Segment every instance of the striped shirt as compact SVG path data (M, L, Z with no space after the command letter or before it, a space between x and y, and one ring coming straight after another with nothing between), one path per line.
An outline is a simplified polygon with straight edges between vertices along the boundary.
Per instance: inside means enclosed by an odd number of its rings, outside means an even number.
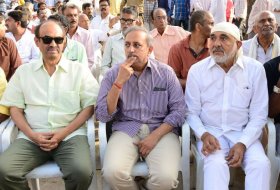
M171 15L168 16L172 16L174 8L175 5L175 12L174 19L177 20L182 20L189 19L190 9L190 0L171 0Z
M153 59L149 59L147 66L138 78L134 73L124 85L121 92L119 98L116 111L111 115L108 114L107 107L107 95L111 88L118 74L119 69L118 65L116 65L106 73L101 84L101 88L99 92L96 109L96 118L103 122L107 122L113 119L115 120L112 126L113 131L121 131L132 137L136 135L142 124L147 124L151 132L163 123L166 123L174 127L173 131L176 133L179 127L184 123L186 110L185 105L183 92L179 82L172 68Z

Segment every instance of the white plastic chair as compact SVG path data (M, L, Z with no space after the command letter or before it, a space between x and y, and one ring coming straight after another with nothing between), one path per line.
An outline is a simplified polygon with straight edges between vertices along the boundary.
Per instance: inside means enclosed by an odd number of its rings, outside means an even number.
M189 152L190 148L190 129L188 124L184 123L182 127L182 135L181 139L182 149L182 154L180 171L182 172L183 186L183 190L189 190L190 188L190 156ZM99 122L99 127L98 131L99 137L99 144L100 154L101 168L103 168L103 164L105 152L107 144L107 140L106 125L105 123ZM149 174L149 170L147 164L143 161L138 161L134 166L132 170L132 176L136 177L137 176L147 177ZM105 180L102 180L102 184L103 190L110 190L110 188L108 184L107 184Z
M48 162L38 167L37 167L27 174L26 177L30 182L32 189L33 190L40 190L40 186L39 181L40 178L45 178L62 177L63 175L60 170L58 166L55 162ZM90 146L90 152L94 174L91 185L90 184L89 190L92 190L97 189L96 169L95 148L95 130L93 120L91 117L87 122L87 132L88 142ZM0 138L2 146L2 152L6 150L11 143L13 142L16 137L18 132L18 128L16 127L11 119L9 119L4 122L6 123L5 128Z
M268 129L268 142L267 151L267 155L271 163L271 175L270 188L271 190L275 190L277 185L280 169L280 155L277 155L276 150L276 129L273 120L269 118L268 121L267 125Z

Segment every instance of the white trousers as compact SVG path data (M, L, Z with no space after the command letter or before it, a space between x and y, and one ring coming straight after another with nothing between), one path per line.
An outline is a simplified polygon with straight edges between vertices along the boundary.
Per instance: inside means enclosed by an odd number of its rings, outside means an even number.
M147 125L143 125L137 135L132 138L123 132L115 131L110 138L106 149L102 173L103 176L112 189L117 190L138 190L139 188L131 174L132 168L139 158L138 148L134 143L139 141L144 138L150 133ZM173 133L169 133L164 136L161 139L145 159L149 169L149 177L144 185L146 189L153 190L169 190L177 187L178 183L178 173L180 162L181 152L179 140L178 136Z
M244 155L242 166L246 176L245 179L245 190L269 190L270 174L270 161L266 156L264 152L263 147L259 140L258 140L248 147ZM235 144L226 138L227 137L222 136L218 138L221 148L221 150L216 151L208 156L204 156L204 190L228 190L228 187L230 179L229 167L225 158L228 154L231 147ZM202 150L202 140L197 143L198 150Z

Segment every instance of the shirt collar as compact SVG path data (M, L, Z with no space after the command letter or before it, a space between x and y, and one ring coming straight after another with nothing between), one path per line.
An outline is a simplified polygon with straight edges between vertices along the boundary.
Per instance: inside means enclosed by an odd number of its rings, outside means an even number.
M235 65L240 67L240 68L244 69L244 65L242 61L242 57L241 59L242 56L239 56L239 57L233 66L235 66ZM208 70L215 66L216 65L218 65L210 55L210 62L207 67Z
M256 43L257 47L262 47L260 43L259 44L259 39L257 37ZM272 47L273 46L275 42L275 38L273 38L273 40L269 46L270 47Z
M115 35L116 40L119 40L124 39L123 33L121 32Z
M56 67L59 68L61 68L64 72L68 72L69 68L69 64L67 59L64 56L63 54L59 62ZM42 68L43 68L43 61L42 54L41 56L38 60L34 66L34 71L36 71Z
M164 35L175 35L175 33L171 26L167 25L165 30L163 34ZM157 36L158 35L160 35L157 29L156 28L151 31L151 35L153 38Z

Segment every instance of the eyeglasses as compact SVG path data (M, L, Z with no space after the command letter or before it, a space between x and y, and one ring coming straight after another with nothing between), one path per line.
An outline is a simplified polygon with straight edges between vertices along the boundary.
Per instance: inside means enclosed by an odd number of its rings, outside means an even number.
M64 40L64 37L55 37L45 36L43 37L39 37L40 40L41 38L44 44L49 44L54 40L56 44L62 44Z
M128 23L126 24L131 24L136 20L132 19L129 19L121 18L120 21L121 24Z

